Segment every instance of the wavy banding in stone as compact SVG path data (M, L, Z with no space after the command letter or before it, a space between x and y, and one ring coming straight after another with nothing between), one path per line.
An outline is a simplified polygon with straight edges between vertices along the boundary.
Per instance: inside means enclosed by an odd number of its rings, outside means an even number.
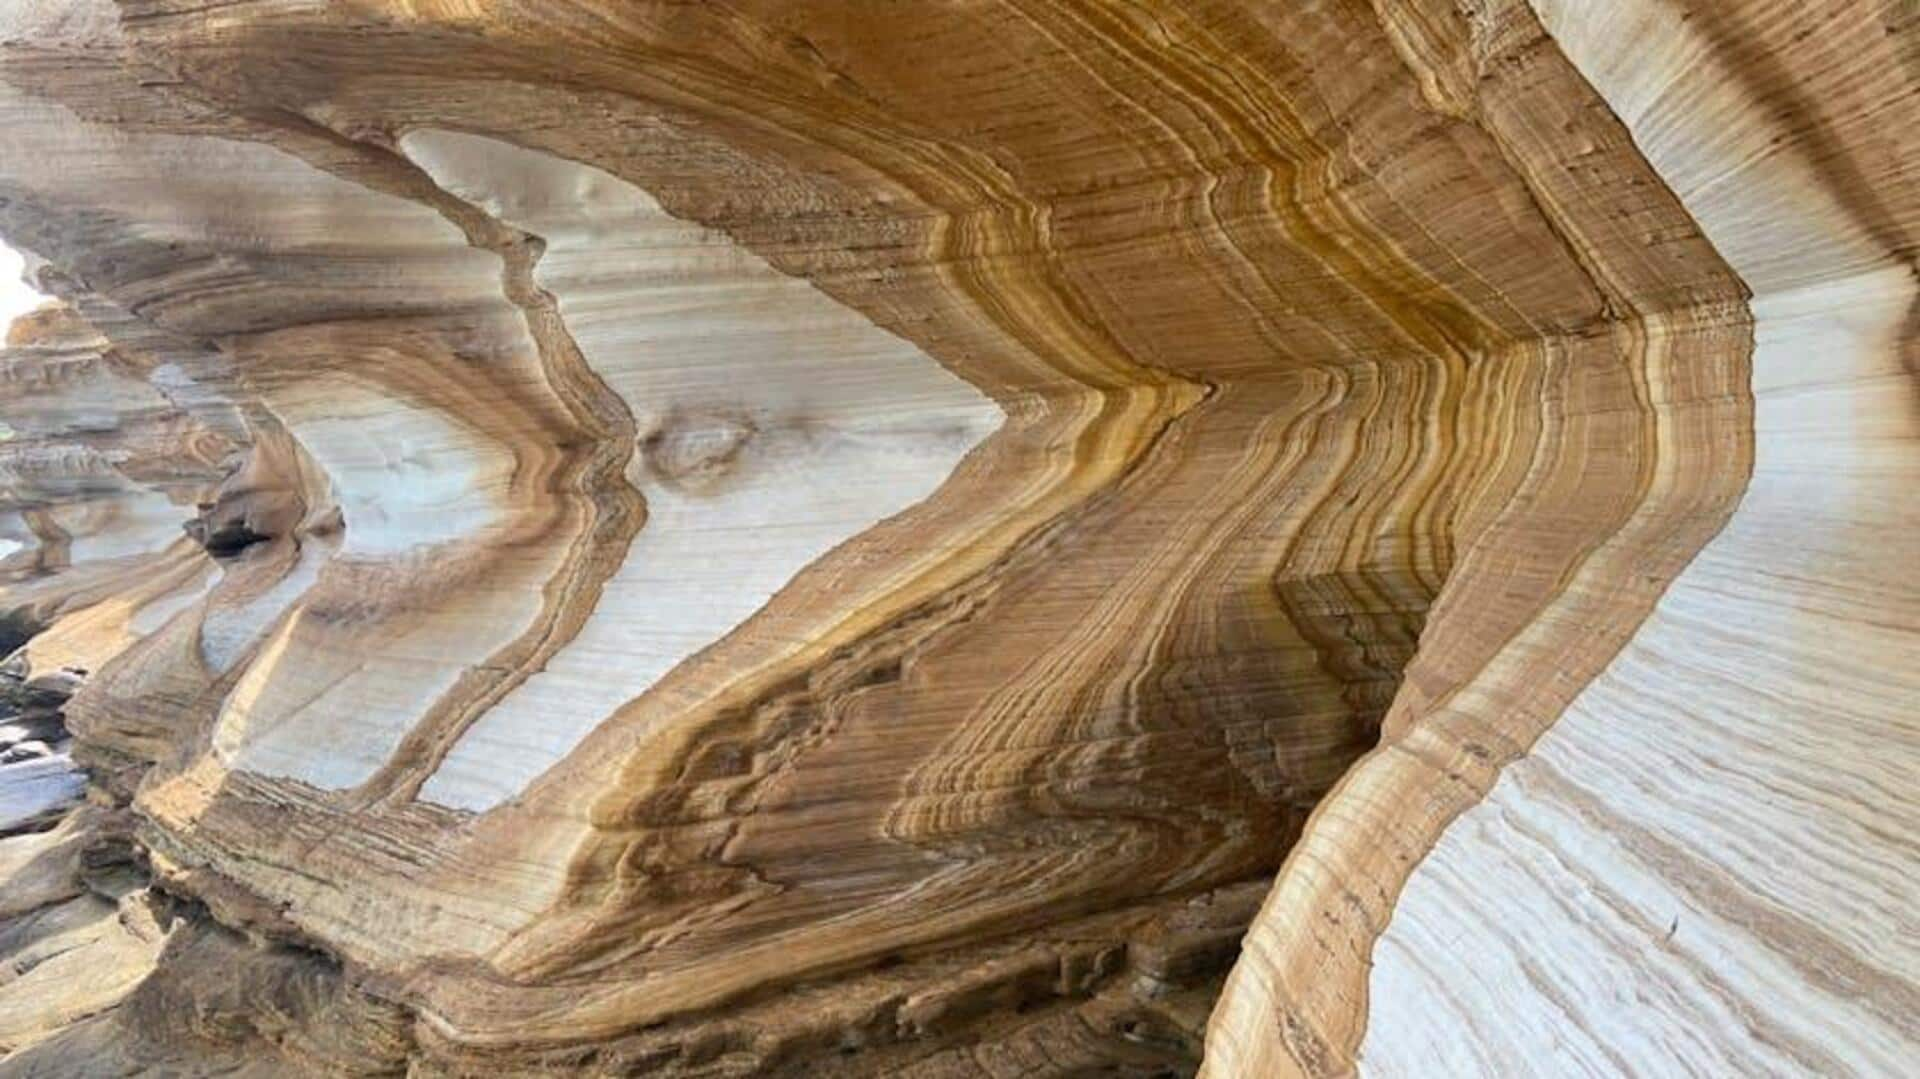
M884 334L799 281L784 278L720 236L673 220L641 191L603 172L473 136L417 130L403 137L400 146L446 188L545 243L534 277L551 294L584 354L633 411L640 448L629 477L647 500L648 520L600 600L610 610L643 612L640 617L591 619L578 637L471 729L421 790L421 798L481 810L517 793L615 709L756 610L796 572L842 540L932 493L963 454L998 427L1000 411L906 344Z
M28 252L71 337L9 350L0 404L64 419L0 448L0 612L29 672L63 663L91 672L66 707L96 805L0 857L1 956L36 958L68 939L115 973L82 994L62 962L33 985L103 1012L81 1020L0 984L0 1040L28 1072L81 1058L107 1068L899 1075L1585 1070L1885 1071L1912 1053L1910 950L1898 939L1910 849L1908 682L1912 371L1911 19L1872 4L1345 3L618 4L579 0L357 0L343 4L90 0L0 12L0 231Z

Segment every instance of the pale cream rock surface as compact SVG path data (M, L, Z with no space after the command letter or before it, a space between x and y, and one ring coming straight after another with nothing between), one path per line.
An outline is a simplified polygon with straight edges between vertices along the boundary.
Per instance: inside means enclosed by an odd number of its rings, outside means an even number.
M596 611L576 637L468 731L421 790L427 801L480 811L516 794L623 703L643 693L667 671L753 614L798 571L841 542L933 493L965 453L999 427L999 408L908 343L893 337L800 280L783 275L716 232L675 220L640 189L593 168L472 135L428 130L407 133L400 147L448 190L546 243L534 270L588 361L631 410L641 444L627 477L646 501L647 519Z
M1454 823L1411 878L1376 952L1362 1072L1381 1075L1496 1074L1543 1068L1557 1074L1899 1074L1920 1058L1919 906L1920 754L1914 753L1920 682L1920 596L1911 571L1920 552L1920 380L1910 365L1916 285L1911 263L1890 260L1820 177L1805 145L1730 91L1740 74L1665 5L1537 0L1546 27L1606 99L1754 295L1754 476L1734 517L1682 574L1624 650L1482 803Z

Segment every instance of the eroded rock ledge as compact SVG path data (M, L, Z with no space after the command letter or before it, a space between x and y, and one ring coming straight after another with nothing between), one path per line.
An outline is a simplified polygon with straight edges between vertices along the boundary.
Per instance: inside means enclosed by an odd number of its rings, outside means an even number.
M59 709L89 779L85 806L0 842L0 1074L291 1073L796 1075L1895 1074L1916 1058L1920 636L1914 154L1920 127L1912 9L1892 0L1047 3L17 0L0 10L0 231L56 303L16 327L0 365L0 613L11 685L79 687Z

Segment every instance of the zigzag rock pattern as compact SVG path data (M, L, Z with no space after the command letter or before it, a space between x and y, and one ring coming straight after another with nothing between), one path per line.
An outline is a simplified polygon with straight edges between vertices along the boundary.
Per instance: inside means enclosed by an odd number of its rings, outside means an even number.
M862 0L7 0L0 4L0 231L51 303L13 327L0 366L0 958L0 1074L911 1076L1900 1075L1920 1062L1920 510L1919 13L1905 0Z

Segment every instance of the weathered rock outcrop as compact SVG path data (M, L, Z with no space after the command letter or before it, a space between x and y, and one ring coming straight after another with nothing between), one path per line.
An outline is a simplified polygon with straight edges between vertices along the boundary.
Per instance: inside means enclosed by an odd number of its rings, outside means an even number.
M862 1075L1733 1073L1897 1074L1920 1054L1916 910L1920 671L1920 353L1916 353L1916 15L1898 0L884 3L573 0L15 0L0 7L0 229L56 303L15 329L0 384L0 606L19 686L85 679L62 709L89 782L85 807L0 843L0 1074L240 1073Z

